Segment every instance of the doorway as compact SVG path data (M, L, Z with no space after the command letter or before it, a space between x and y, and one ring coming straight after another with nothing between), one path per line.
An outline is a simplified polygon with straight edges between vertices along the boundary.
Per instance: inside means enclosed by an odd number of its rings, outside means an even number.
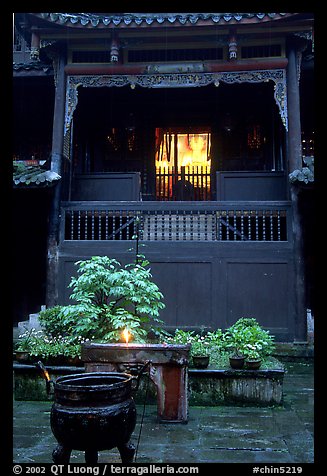
M155 133L155 158L156 180L156 200L162 201L169 200L190 200L203 201L210 200L211 189L210 184L211 162L211 135L210 128L191 128L187 130L182 128L156 128Z

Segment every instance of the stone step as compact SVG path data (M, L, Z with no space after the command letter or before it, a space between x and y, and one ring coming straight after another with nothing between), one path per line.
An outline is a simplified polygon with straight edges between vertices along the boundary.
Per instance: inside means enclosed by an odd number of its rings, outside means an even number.
M19 321L17 327L17 331L13 331L17 333L18 331L18 335L23 334L23 333L32 329L41 330L41 326L38 317L39 319L39 313L33 313L29 314L29 319L25 321ZM41 311L45 309L47 307L44 305L41 306Z

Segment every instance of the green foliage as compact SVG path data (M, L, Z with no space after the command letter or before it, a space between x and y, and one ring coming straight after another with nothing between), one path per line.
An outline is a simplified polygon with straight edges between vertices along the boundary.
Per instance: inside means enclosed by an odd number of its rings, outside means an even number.
M31 357L35 357L47 360L48 358L61 356L72 357L80 357L81 347L81 343L85 341L82 337L68 336L63 336L59 335L55 337L47 335L41 330L32 329L20 335L18 339L18 343L15 350L18 351L25 351L29 353Z
M255 353L262 357L265 356L271 355L274 349L274 342L273 338L269 333L269 331L263 329L254 318L240 318L236 323L227 329L224 335L227 350L233 351L235 355L242 355L246 357L251 354Z
M70 297L75 300L74 304L63 306L56 306L40 311L39 320L42 330L38 332L34 329L26 332L19 337L16 349L28 351L32 357L46 358L61 355L73 357L80 356L82 342L93 339L105 342L111 342L120 341L122 330L127 329L135 341L146 342L149 330L156 335L161 333L159 314L164 307L162 300L163 296L154 282L150 271L147 267L149 263L143 256L138 254L135 263L129 264L123 267L117 260L106 257L95 256L88 260L76 262L78 275L72 278L69 286L73 290Z
M213 365L226 366L220 362L228 362L228 357L232 351L234 355L242 355L248 358L260 358L265 359L272 354L274 347L273 337L267 331L262 328L254 318L240 318L235 324L231 326L224 332L220 329L210 332L198 334L193 331L186 331L179 329L176 330L174 335L167 339L170 343L183 344L191 344L191 356L198 355L210 355L210 360Z
M34 334L36 332L35 329L31 329L18 336L18 341L15 345L15 351L22 352L28 352L30 351L33 344Z
M216 348L212 348L210 352L210 367L217 369L222 369L230 370L229 356L230 356L229 352L225 351L217 350ZM260 369L265 370L275 370L277 369L284 370L284 365L277 359L271 356L266 356L261 358L261 364Z
M248 346L248 348L246 352L246 359L249 360L260 360L262 357L260 353L256 348L255 346L252 347Z
M39 314L38 319L42 328L47 335L53 337L60 335L70 335L70 329L68 323L65 321L64 316L61 312L63 310L63 306L58 305L53 307L42 310Z
M209 332L206 334L199 334L192 331L185 331L177 328L174 335L167 339L170 343L181 344L191 344L190 356L194 356L201 355L201 356L210 355L212 348L221 348L222 342L222 332L219 328L216 332Z
M58 306L41 312L41 322L47 333L53 336L59 332L63 335L69 335L109 342L120 341L122 330L127 329L135 341L145 342L149 331L160 333L160 326L162 322L159 317L160 312L165 306L162 301L163 296L156 284L152 280L152 275L148 267L149 263L142 255L137 255L136 262L122 266L120 262L105 256L94 256L88 260L76 262L78 277L72 277L69 287L73 289L70 297L77 303L66 306Z

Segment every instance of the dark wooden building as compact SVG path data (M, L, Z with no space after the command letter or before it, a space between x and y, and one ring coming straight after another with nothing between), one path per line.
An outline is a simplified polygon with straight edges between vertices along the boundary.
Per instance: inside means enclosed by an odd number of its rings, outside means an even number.
M38 310L42 304L69 303L68 283L76 271L74 262L95 255L107 255L126 262L134 258L129 249L134 246L133 237L138 230L143 252L150 261L153 274L165 297L166 308L161 316L169 327L200 328L225 328L244 315L254 317L282 341L305 341L307 337L307 308L313 311L312 286L312 239L310 232L312 221L313 139L313 15L309 13L16 13L15 19L14 70L14 225L17 291L14 306L17 321Z

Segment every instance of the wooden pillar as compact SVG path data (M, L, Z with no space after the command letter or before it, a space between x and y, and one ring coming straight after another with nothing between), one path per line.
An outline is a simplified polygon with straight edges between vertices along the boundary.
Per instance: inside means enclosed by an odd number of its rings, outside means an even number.
M300 103L299 86L297 44L292 42L288 46L287 86L287 96L288 118L288 155L289 173L302 167L302 157L301 134Z
M30 56L31 60L37 61L39 60L40 46L40 39L38 33L32 30L31 39Z
M58 302L58 250L59 240L60 218L60 203L61 197L62 179L57 182L54 188L49 216L48 236L47 263L47 276L46 305L49 307L56 305ZM65 74L64 70L65 62L65 57L60 55L57 61L57 65L55 83L56 84L53 125L51 164L51 170L61 175L62 171L64 132L65 98L66 87L65 84Z
M288 122L287 150L288 162L288 171L289 173L297 169L302 169L302 163L301 127L300 108L299 79L298 58L299 44L291 40L288 45L287 88ZM306 340L306 320L305 297L305 283L303 247L303 239L301 213L299 205L299 196L300 190L296 182L290 184L290 196L292 203L292 223L294 246L294 282L295 298L294 302L295 318L295 340L300 341Z

